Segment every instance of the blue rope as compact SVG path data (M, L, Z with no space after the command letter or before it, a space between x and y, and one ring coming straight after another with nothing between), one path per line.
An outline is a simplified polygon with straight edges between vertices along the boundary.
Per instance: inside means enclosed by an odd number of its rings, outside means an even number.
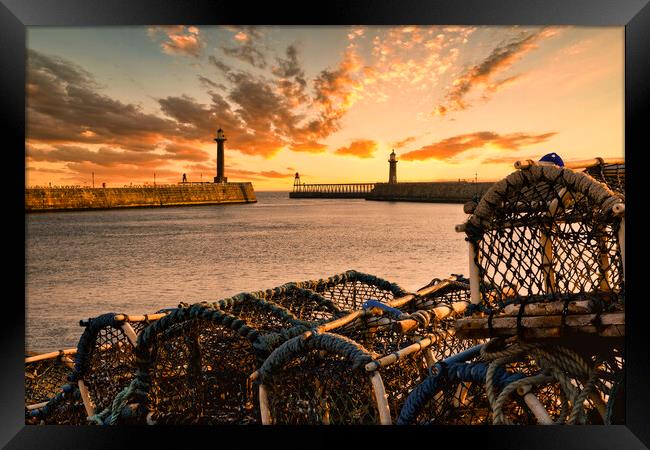
M433 375L429 376L412 391L403 406L396 423L399 425L404 425L413 423L421 410L426 404L440 389L444 389L446 384L452 383L458 381L480 383L485 383L486 376L488 368L488 364L483 362L474 362L470 363L462 362L454 362L448 363L444 361L433 365L438 371ZM520 373L509 373L500 367L496 370L494 380L498 387L501 388L525 376ZM475 351L474 348L469 351Z
M88 319L85 323L85 329L78 342L73 372L68 377L69 382L75 382L82 378L88 369L90 352L95 342L96 336L103 327L111 326L118 329L120 322L115 320L116 313L111 312L99 316L95 318Z
M399 318L404 312L396 308L391 307L388 305L377 300L372 299L367 301L362 305L362 309L365 310L373 308L379 308L386 312L391 316L395 318Z

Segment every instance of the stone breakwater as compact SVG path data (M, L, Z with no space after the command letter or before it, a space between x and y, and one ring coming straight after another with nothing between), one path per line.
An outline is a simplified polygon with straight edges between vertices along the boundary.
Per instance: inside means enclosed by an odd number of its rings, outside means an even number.
M471 200L477 195L480 197L486 192L493 183L491 182L476 182L401 182L393 184L387 183L377 183L372 191L365 196L366 200L395 201L434 202L445 203L464 203Z
M30 188L25 190L25 212L121 208L136 207L153 207L209 204L254 203L257 199L251 182L244 183L208 183L197 185L156 186L112 188L78 188L74 187L56 188Z

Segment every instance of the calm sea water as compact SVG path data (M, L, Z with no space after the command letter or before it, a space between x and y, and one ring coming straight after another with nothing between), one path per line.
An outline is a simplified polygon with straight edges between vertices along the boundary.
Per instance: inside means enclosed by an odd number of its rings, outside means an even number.
M242 292L271 288L289 281L323 278L351 269L376 275L399 284L407 290L417 290L435 277L441 278L453 273L467 274L467 251L463 236L454 231L454 226L466 219L462 205L327 199L289 199L286 192L257 192L258 203L245 205L222 205L31 214L26 216L26 346L29 351L46 351L75 346L82 331L79 320L110 312L133 314L152 313L162 308L177 306L179 302L213 301Z

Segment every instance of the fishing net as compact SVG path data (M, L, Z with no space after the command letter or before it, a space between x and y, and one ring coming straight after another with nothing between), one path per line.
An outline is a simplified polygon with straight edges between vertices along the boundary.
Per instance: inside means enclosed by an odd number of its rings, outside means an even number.
M341 312L331 301L311 291L290 284L272 290L242 294L210 304L205 303L182 307L143 330L137 349L139 373L131 388L138 391L129 401L138 405L138 413L133 417L124 419L141 421L146 417L149 423L176 423L239 424L259 422L257 393L253 391L249 376L272 350L288 339L337 316Z
M425 332L435 335L435 342L429 347L434 361L440 361L483 342L483 340L475 339L463 339L456 335L455 324L456 319L463 316L470 299L470 287L467 280L460 276L442 280L434 279L429 285L429 289L424 289L422 294L417 296L407 311L419 310L430 311L432 319Z
M476 340L462 340L455 337L453 326L454 318L461 313L467 302L469 286L465 283L451 279L442 281L436 279L422 296L413 296L409 299L392 301L386 304L376 300L369 300L363 304L363 310L351 315L337 326L327 328L329 333L318 333L331 346L350 340L360 347L375 360L368 372L376 371L380 373L388 409L394 420L410 391L428 375L429 366L446 355L455 353L474 344ZM369 373L351 371L345 359L311 349L307 350L299 345L305 338L299 337L287 342L276 351L288 359L285 364L269 363L270 359L279 357L274 353L264 362L274 369L267 369L270 416L273 423L310 424L333 420L331 411L320 409L316 405L343 405L342 400L329 398L333 395L340 395L345 386L359 384L358 377L370 377ZM358 405L353 402L353 406L339 407L335 416L335 423L379 423L377 415L358 415ZM312 415L296 414L293 401L297 399L311 405ZM319 373L329 374L325 383ZM398 305L400 309L392 308L391 304ZM366 405L364 411L373 410ZM309 398L303 399L302 392ZM291 379L290 383L282 380Z
M478 286L480 306L486 310L501 311L506 304L561 300L574 297L592 300L606 307L622 299L623 287L623 271L620 242L618 233L622 218L613 211L623 206L622 197L588 175L555 166L534 166L515 172L492 186L484 196L465 225L465 231L474 256L473 261L478 269Z
M285 308L294 315L297 319L316 324L327 322L347 314L349 312L341 308L337 302L314 291L303 287L301 283L289 283L269 290L254 292L249 294L267 302L273 303ZM225 310L237 315L244 314L248 314L243 310L255 304L253 303L240 302L227 299L214 303L214 307Z
M334 301L341 310L350 311L358 310L368 300L372 299L386 303L399 297L406 295L406 291L396 284L372 275L371 275L352 270L324 279L299 282L297 285L303 288L312 290Z
M260 391L265 392L260 401L267 424L338 424L379 424L379 411L373 386L369 374L364 370L364 365L373 359L370 353L359 344L347 338L331 333L314 333L308 337L298 336L286 342L272 352L258 371L257 382L261 384Z
M77 382L80 390L86 390L88 395L85 400L92 411L97 412L110 408L116 395L124 389L135 377L136 368L135 364L134 343L139 331L152 321L164 316L163 314L146 315L142 318L132 318L124 314L109 313L80 322L85 327L77 347L74 372L68 377L70 381Z
M76 385L70 384L65 384L54 397L49 400L45 406L27 412L26 417L26 424L48 425L52 424L61 425L83 425L87 424L87 413L81 398L80 392Z
M502 340L496 339L485 345L474 347L466 358L456 356L434 366L434 373L412 391L399 415L398 424L537 424L541 423L602 424L607 420L607 397L612 389L603 387L597 367L588 358L565 346L540 342L513 342L505 346Z
M49 355L44 358L38 356L38 355L26 358L25 365L25 406L37 404L48 401L60 392L62 386L67 383L68 377L72 372L73 363L69 355L74 354L75 350L71 349Z

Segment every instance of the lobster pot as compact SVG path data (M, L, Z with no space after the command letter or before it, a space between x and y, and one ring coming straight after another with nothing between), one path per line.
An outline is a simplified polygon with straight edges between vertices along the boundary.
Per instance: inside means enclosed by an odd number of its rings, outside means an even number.
M371 275L352 270L324 279L309 281L304 281L296 284L304 289L310 289L333 301L341 310L352 311L360 309L365 302L372 299L387 303L399 297L406 295L406 291L396 284L372 275Z
M501 311L506 304L574 300L590 300L605 308L621 300L623 291L623 261L619 230L624 209L622 196L586 174L555 166L533 166L513 173L495 184L487 191L464 226L470 246L470 273L474 273L471 282L478 296L471 301L493 311Z
M397 424L404 425L410 424L425 425L488 425L492 423L490 404L485 389L485 374L488 367L485 363L458 363L449 365L445 371L439 371L428 377L413 390L404 405L397 420ZM530 423L530 415L525 413L521 405L514 403L509 405L508 415L523 418L523 423ZM498 376L501 387L510 380L515 380L522 377L501 371Z
M44 354L31 356L25 359L25 405L28 407L46 402L50 400L61 391L61 387L68 382L68 377L72 372L74 364L72 358L77 349L68 349Z
M427 349L434 361L441 361L455 354L479 344L485 340L462 338L456 335L455 326L456 319L463 316L470 301L470 285L452 278L439 281L426 289L411 302L400 308L410 313L418 311L428 311L432 319L424 332L435 336L434 342Z
M26 416L26 423L36 425L83 425L87 424L87 413L79 390L77 386L73 384L68 384L61 387L56 395L49 399L45 405L33 410L28 410Z
M605 161L587 168L583 171L595 179L606 184L608 188L615 192L625 195L625 163L609 163Z
M341 309L339 305L330 298L325 297L309 289L303 288L293 283L289 283L269 290L255 292L243 295L247 297L253 296L258 298L262 301L270 302L278 305L284 308L292 314L298 319L316 324L328 322L347 314L347 311ZM255 304L255 302L242 302L238 301L237 296L230 299L221 300L213 304L217 308L231 312L236 315L247 314L245 310L249 304Z
M398 424L468 425L483 424L551 424L555 423L586 424L613 423L614 411L620 415L620 405L615 406L614 390L611 383L604 383L610 376L602 371L603 361L594 362L590 352L585 353L562 346L557 343L522 343L520 351L508 352L509 346L498 338L481 347L481 359L476 347L445 360L444 371L442 365L435 365L432 374L412 391L399 414Z
M257 367L257 357L250 341L229 327L217 322L198 318L178 322L157 332L147 343L150 347L151 363L147 368L151 382L149 390L148 407L151 413L150 420L156 423L170 423L174 424L189 423L251 423L257 421L257 413L252 392L247 382L247 375Z
M394 331L389 327L380 327L374 330L357 328L355 332L347 331L354 339L333 333L314 333L296 337L286 342L272 353L259 370L257 376L261 384L260 391L266 393L259 398L263 421L267 424L390 424L394 418L391 414L398 410L411 389L427 376L428 370L426 359L421 351L413 353L384 364L375 361L379 355L376 350L387 352L400 349L412 343L415 337Z
M249 376L278 344L334 316L328 309L332 304L313 292L291 287L274 294L283 300L291 299L291 308L295 313L275 302L264 300L253 294L243 294L211 304L197 304L175 310L166 317L144 329L137 348L139 372L135 384L139 390L130 400L138 409L136 422L147 419L148 423L174 423L244 424L259 422L257 395L253 390Z
M136 371L134 349L136 343L138 332L151 322L165 315L158 314L130 317L124 314L109 313L83 322L85 328L79 341L76 354L74 371L70 376L70 380L77 382L88 417L111 407L114 397L127 386L134 379Z
M292 425L307 424L378 424L382 413L387 407L381 388L374 386L370 375L364 370L364 365L372 360L370 353L359 344L345 337L329 333L317 333L306 338L299 336L287 341L271 353L259 370L257 380L259 384L261 416L263 424L288 424Z

